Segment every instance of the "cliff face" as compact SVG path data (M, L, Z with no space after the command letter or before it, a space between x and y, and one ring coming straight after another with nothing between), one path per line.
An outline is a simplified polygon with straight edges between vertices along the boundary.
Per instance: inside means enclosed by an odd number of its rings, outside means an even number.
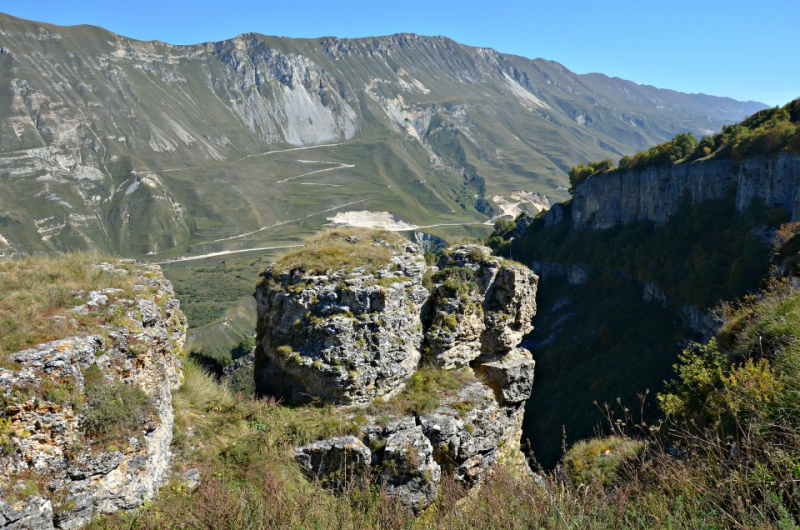
M256 384L258 392L296 401L311 396L343 404L367 404L377 397L395 394L414 373L421 359L422 329L420 310L429 293L421 284L426 264L416 245L382 241L374 244L389 247L393 253L392 260L372 274L365 273L363 268L335 271L328 274L310 275L299 269L287 271L266 271L262 285L256 290L260 352L256 353ZM352 244L360 244L355 235Z
M137 293L135 300L119 299L108 289L92 293L92 312L113 314L123 323L107 329L107 333L56 340L11 354L11 369L0 369L0 528L79 528L101 513L137 508L156 493L168 471L173 422L171 393L180 383L182 367L176 356L185 339L186 322L169 282L164 279L159 267L136 266L132 272L101 263L111 273L132 274ZM130 429L112 431L109 425L127 422ZM75 311L87 311L87 306L77 306ZM130 420L141 411L140 421ZM125 403L137 406L128 409L122 408Z
M469 487L477 483L491 464L502 458L524 463L520 448L523 407L532 390L534 363L530 353L517 345L532 328L530 322L535 312L536 277L528 268L491 256L490 249L473 245L450 248L437 266L428 271L420 249L415 244L391 242L370 234L367 240L377 250L391 248L391 257L371 274L365 274L364 267L348 267L311 274L301 267L266 271L257 292L259 333L257 339L255 377L259 392L283 398L317 398L345 405L341 413L362 418L360 435L323 441L297 448L295 457L311 478L341 490L369 475L410 510L418 512L434 502L443 471L450 473Z
M762 199L768 207L781 207L790 212L792 221L800 220L800 155L784 153L776 157L756 157L741 161L718 160L625 172L614 171L587 180L576 187L572 207L572 226L576 229L601 229L640 220L648 220L662 224L676 211L682 196L687 191L693 203L708 199L719 199L724 197L730 187L736 187L736 208L742 212L754 199Z

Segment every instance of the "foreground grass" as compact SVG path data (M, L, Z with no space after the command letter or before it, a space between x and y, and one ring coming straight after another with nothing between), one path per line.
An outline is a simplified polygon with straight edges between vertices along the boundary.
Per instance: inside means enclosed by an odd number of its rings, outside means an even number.
M123 289L116 297L132 297L134 290L130 276L107 273L95 265L104 259L91 253L75 253L32 257L0 261L0 359L0 363L6 361L9 354L42 342L80 334L87 334L100 331L108 318L114 316L82 315L67 312L67 310L84 302L89 291L110 288ZM116 267L133 267L125 264Z
M176 477L192 467L202 471L199 488L190 492L176 479L163 489L159 498L136 515L115 515L95 521L90 528L208 528L235 529L300 528L471 528L607 529L796 528L800 517L800 395L797 383L800 364L800 292L783 283L726 311L727 325L717 341L687 349L676 366L677 378L659 400L669 419L654 426L636 422L621 404L617 414L605 407L612 436L578 443L566 452L563 463L535 478L496 465L480 487L467 494L454 480L444 476L437 501L417 519L406 513L378 487L355 488L337 497L306 478L292 461L292 447L322 438L358 432L357 422L332 407L284 407L272 401L256 401L232 394L194 365L187 365L184 386L176 395ZM424 393L465 383L459 375L450 382L438 381L433 371L412 383L408 394L396 403L404 412L424 404Z
M282 271L294 268L301 268L310 274L322 274L330 270L350 269L363 266L365 274L374 273L379 267L389 264L392 253L389 244L395 245L404 242L402 236L388 232L376 230L366 230L362 228L336 228L321 231L304 240L304 249L282 255L274 265L274 271Z

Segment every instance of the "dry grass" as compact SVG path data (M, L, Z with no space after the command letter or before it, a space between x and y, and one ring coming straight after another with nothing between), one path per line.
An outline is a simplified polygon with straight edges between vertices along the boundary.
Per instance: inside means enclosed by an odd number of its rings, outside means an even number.
M176 481L162 491L160 498L136 516L115 516L95 522L92 528L227 528L231 529L310 528L564 529L596 529L797 528L800 517L800 422L800 395L794 382L800 353L796 347L800 318L800 292L782 289L752 301L729 315L729 345L739 354L749 349L748 357L766 356L775 372L751 371L746 363L731 364L724 356L685 359L689 370L678 370L686 391L709 394L692 406L716 410L717 423L670 420L653 426L635 422L624 405L616 415L610 406L604 407L612 437L577 444L554 471L541 470L538 477L521 476L499 464L490 469L480 487L468 493L451 477L444 475L436 502L417 519L406 513L383 491L374 487L354 487L338 497L307 480L292 460L292 447L315 439L356 432L359 426L334 408L282 407L272 401L254 401L233 395L191 364L187 367L185 384L174 400L177 410L175 447L179 471L192 467L201 468L201 486L190 493ZM382 405L401 413L435 406L428 396L457 389L469 380L458 374L425 368L412 379L406 392ZM760 384L764 377L781 378L783 391ZM715 384L703 388L693 385L697 380ZM724 415L734 414L732 422L721 422Z
M82 304L87 298L73 295L77 291L83 291L85 296L89 291L104 288L117 288L126 291L119 296L131 295L134 291L132 279L128 276L107 273L94 265L102 261L111 261L94 254L82 253L30 257L17 260L0 260L0 330L0 364L6 364L9 354L39 343L78 334L87 334L99 331L108 318L96 314L82 315L66 312L72 307Z
M365 274L369 274L390 263L392 252L391 247L403 243L404 239L399 235L383 231L349 228L338 228L321 231L306 239L304 248L284 255L278 259L273 267L274 271L281 271L300 268L311 274L323 274L327 271L365 267Z
M453 395L468 385L477 381L475 374L470 368L466 368L455 370L446 370L427 365L424 365L417 370L401 392L387 400L378 398L366 409L369 414L377 417L380 422L382 418L388 419L400 416L425 414L435 409L440 405L442 398ZM462 408L461 404L454 404L457 409Z

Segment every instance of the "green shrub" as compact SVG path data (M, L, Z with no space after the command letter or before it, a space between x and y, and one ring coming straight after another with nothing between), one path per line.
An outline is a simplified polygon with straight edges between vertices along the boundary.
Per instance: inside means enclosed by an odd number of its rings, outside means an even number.
M86 388L87 404L84 416L84 429L88 435L99 441L105 441L119 439L124 439L141 432L142 427L150 417L155 414L156 410L151 398L135 383L127 384L120 381L106 382L102 377L102 373L98 378L99 369L94 364L88 371L91 375L85 380Z
M570 448L564 458L564 462L574 485L598 483L607 486L618 480L621 466L641 453L645 446L644 442L616 436L601 438L596 438L578 442Z

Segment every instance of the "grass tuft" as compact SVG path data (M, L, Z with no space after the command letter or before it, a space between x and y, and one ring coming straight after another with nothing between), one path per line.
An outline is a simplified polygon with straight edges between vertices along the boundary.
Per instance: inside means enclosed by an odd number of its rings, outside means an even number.
M83 304L89 291L105 288L124 289L119 297L132 297L134 292L131 276L107 273L95 265L102 261L112 261L91 253L75 253L28 257L23 259L9 259L0 261L0 293L4 294L0 300L0 365L7 364L9 354L43 342L76 335L100 332L108 317L95 314L82 315L66 312L72 307ZM76 296L76 292L82 292L84 296Z
M274 271L279 272L299 268L310 274L322 274L332 270L350 269L363 266L365 274L370 274L390 263L392 252L391 247L405 242L401 236L383 231L348 228L336 228L318 232L306 240L304 248L297 251L288 253L278 259L273 267Z

